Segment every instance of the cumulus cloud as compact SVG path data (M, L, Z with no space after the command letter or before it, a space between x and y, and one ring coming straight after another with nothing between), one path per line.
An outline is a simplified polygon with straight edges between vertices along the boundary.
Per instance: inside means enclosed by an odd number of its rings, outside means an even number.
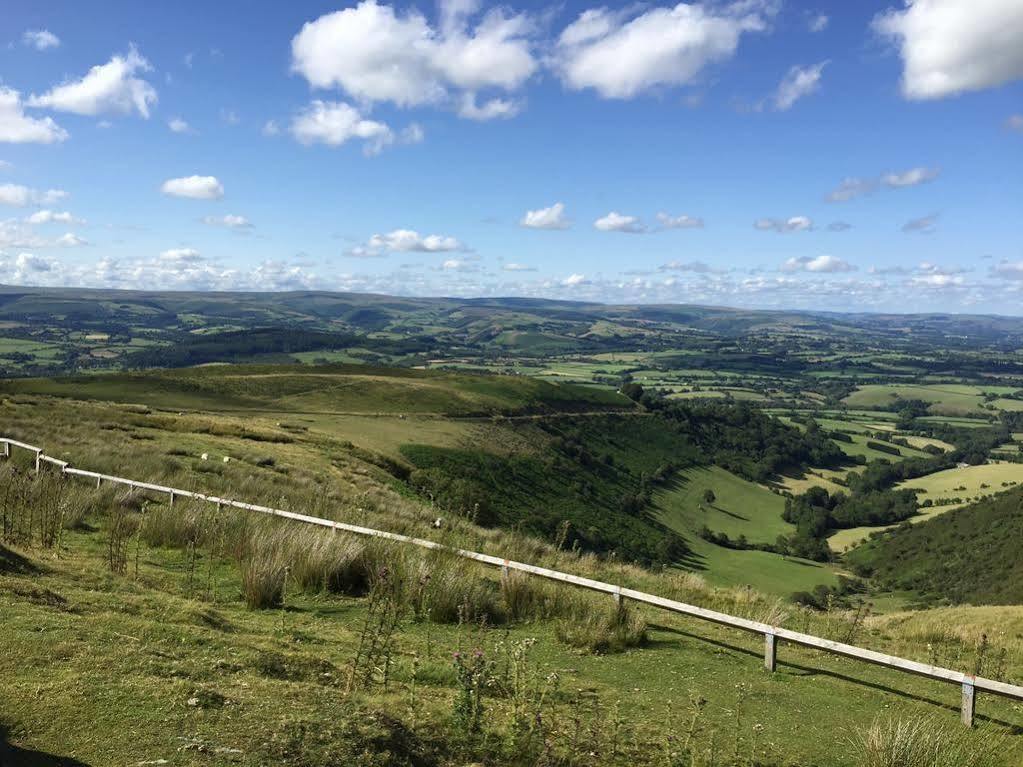
M705 5L680 3L673 7L650 8L638 13L628 11L618 12L603 8L586 10L562 32L557 42L554 57L556 67L564 84L573 90L592 89L605 98L628 99L655 88L687 85L695 81L708 65L731 58L737 49L742 33L764 31L770 11L769 4L751 0L727 5Z
M454 237L434 234L424 236L415 230L399 229L388 233L372 235L364 245L355 246L347 251L346 256L354 258L380 258L392 252L412 252L437 253L467 251L466 246Z
M35 143L48 144L61 142L67 139L70 135L49 117L37 118L25 114L19 92L0 85L0 142L11 143Z
M909 220L901 228L904 233L930 233L935 231L938 217L937 213Z
M520 112L522 107L521 102L511 99L493 98L481 104L477 104L476 93L465 93L462 98L458 112L460 117L480 122L498 119L509 119L515 116Z
M1023 5L1017 0L978 0L968 3L957 0L910 0L903 9L889 9L873 19L872 26L878 33L893 40L898 47L903 62L902 91L905 97L914 100L937 99L998 86L1023 77Z
M565 205L561 202L557 202L550 207L527 211L520 221L520 225L527 228L554 230L566 229L570 227L570 222L565 215Z
M764 231L775 231L781 233L804 231L810 231L813 227L813 223L811 219L805 216L794 216L787 219L767 218L760 219L754 222L754 227L759 230Z
M162 184L161 191L166 195L182 198L207 200L223 198L224 189L220 181L215 176L202 176L194 175L192 176L169 179Z
M573 273L561 281L561 285L568 288L579 286L587 283L585 275L578 273Z
M67 232L56 239L53 244L59 247L78 247L88 245L88 241L73 233Z
M781 267L781 271L788 272L839 273L856 271L857 267L838 257L830 255L822 255L815 257L804 256L788 258Z
M363 140L366 154L375 154L394 141L394 134L386 124L364 118L358 110L350 105L342 102L326 102L319 100L313 100L308 107L293 118L290 127L290 131L294 138L304 145L319 143L332 147L337 147L352 139Z
M277 121L273 120L269 120L264 123L261 131L264 136L270 137L274 137L280 134L281 130Z
M83 220L75 218L70 212L60 212L47 209L43 209L35 212L26 219L26 223L33 225L41 225L53 223L58 223L68 225L78 225L86 223Z
M66 198L67 192L57 189L41 190L30 188L25 186L7 183L9 184L0 184L0 204L18 207L24 207L30 205L51 205Z
M187 121L179 117L175 117L168 121L168 127L172 132L180 134L188 134L194 132L192 128Z
M363 0L357 6L327 14L305 24L292 41L292 68L316 88L339 88L363 102L387 101L403 107L449 102L454 94L475 93L484 89L517 90L539 68L528 35L532 25L524 14L509 15L499 7L488 11L473 25L479 5L471 0L447 0L441 3L441 28L434 28L418 10L397 11L392 6L379 4L373 0ZM501 111L495 104L490 111Z
M92 67L86 75L77 80L70 80L39 96L33 94L28 101L29 106L47 108L81 115L92 116L103 114L129 114L136 112L144 118L149 118L150 108L157 100L157 92L151 85L135 74L151 71L151 67L133 45L125 56L114 55L108 63Z
M646 228L637 217L621 214L615 211L611 211L606 215L598 219L594 223L594 227L599 230L609 232L619 232L636 234L645 232Z
M816 33L824 31L827 27L829 23L829 17L824 14L818 14L811 16L807 23L809 31Z
M502 266L503 271L512 272L534 272L538 270L534 267L512 262L514 263L507 263Z
M804 67L794 66L788 71L779 84L773 98L774 108L780 111L788 110L800 99L818 90L823 70L828 62L824 61L815 65Z
M43 29L37 30L28 30L23 33L22 37L22 41L25 46L34 48L39 51L43 51L60 46L61 42L57 36L48 30Z
M683 215L673 216L663 212L659 212L656 217L661 227L665 229L678 229L703 228L704 222L702 218Z

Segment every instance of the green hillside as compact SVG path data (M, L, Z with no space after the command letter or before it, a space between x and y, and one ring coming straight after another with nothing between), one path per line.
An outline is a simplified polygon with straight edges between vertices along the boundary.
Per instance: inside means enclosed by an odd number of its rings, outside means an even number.
M926 602L985 604L1023 604L1023 561L1019 554L1019 545L1023 537L1023 490L1014 489L965 507L950 511L915 525L904 525L875 537L851 551L847 558L859 572L869 575L880 588L913 592Z

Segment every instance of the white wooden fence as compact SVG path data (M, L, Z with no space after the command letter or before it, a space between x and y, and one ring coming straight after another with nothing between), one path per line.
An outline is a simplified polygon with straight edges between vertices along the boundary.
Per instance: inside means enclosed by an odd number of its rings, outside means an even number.
M910 660L738 617L608 583L476 552L452 548L437 542L209 495L75 468L70 463L45 455L41 448L0 436L3 449L0 457L9 457L12 446L34 453L36 473L45 465L57 467L65 475L95 480L96 488L107 482L168 495L171 506L176 498L189 498L213 504L219 509L226 506L270 515L364 536L370 536L445 552L501 569L503 574L513 570L611 595L617 604L624 599L764 636L764 668L773 672L776 667L778 643L783 641L961 686L961 720L967 726L973 726L976 694L980 691L1023 700L1023 687Z

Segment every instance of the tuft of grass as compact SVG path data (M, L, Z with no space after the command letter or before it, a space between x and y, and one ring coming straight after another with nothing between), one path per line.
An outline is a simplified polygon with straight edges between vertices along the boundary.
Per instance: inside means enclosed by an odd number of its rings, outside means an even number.
M623 603L604 610L594 609L589 600L579 600L578 611L574 616L560 620L556 625L556 637L567 645L599 654L620 653L629 648L643 646L648 640L647 622L634 610L629 608Z
M988 767L1000 763L999 756L1005 746L1004 737L987 735L980 736L957 725L928 718L877 718L866 732L860 735L856 745L859 752L858 767Z

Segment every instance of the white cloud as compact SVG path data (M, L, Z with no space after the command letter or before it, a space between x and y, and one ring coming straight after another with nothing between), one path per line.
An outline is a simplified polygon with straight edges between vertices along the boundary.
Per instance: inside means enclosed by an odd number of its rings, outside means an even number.
M503 271L512 272L533 272L538 270L534 267L530 267L530 266L517 263L507 263L502 266Z
M49 117L36 118L25 115L19 92L0 85L0 142L11 143L38 143L47 144L61 142L68 138L69 134Z
M992 267L990 271L992 276L1010 280L1023 280L1023 261L1015 262L1002 261L1002 262Z
M664 264L658 267L658 271L689 272L703 274L708 274L714 271L712 267L705 263L700 261L682 262L676 260Z
M889 173L882 176L881 183L889 187L899 188L919 185L936 179L940 173L940 169L936 168L916 167L900 173Z
M381 257L391 252L421 252L432 253L466 251L466 246L454 237L434 234L423 236L414 230L397 229L388 233L372 235L365 244L349 249L346 255L355 258L370 258Z
M935 287L939 288L962 285L965 279L962 276L939 273L914 276L909 281L910 285L918 286Z
M824 31L827 27L829 23L829 17L824 14L816 14L810 18L807 24L809 31L816 33Z
M877 179L867 179L856 177L848 177L841 182L836 188L827 195L825 199L830 202L843 202L872 193L877 187Z
M86 223L80 219L75 218L70 212L59 212L47 209L43 209L35 212L26 219L26 223L34 225L40 225L52 223L59 223L69 225L78 225Z
M178 116L168 121L168 127L173 133L186 134L194 132L188 122Z
M561 281L561 285L565 287L574 287L588 283L587 282L585 275L578 273L573 273Z
M586 10L560 34L555 53L555 64L565 85L574 90L593 88L601 97L627 99L656 88L691 84L709 64L733 57L743 32L764 31L769 11L766 3L749 0L719 6L680 3L673 7L650 8L635 16L628 12L617 13L604 8Z
M932 181L940 175L940 168L915 167L902 172L889 172L877 177L870 178L850 177L845 179L832 191L824 198L830 202L843 202L873 193L881 186L893 189L911 187Z
M1005 125L1009 129L1018 132L1023 133L1023 114L1015 114L1006 119Z
M805 216L794 216L787 219L776 219L768 218L760 219L754 222L754 227L759 230L766 231L774 231L782 233L790 232L807 231L813 229L813 223L811 219Z
M39 51L44 51L51 48L59 47L61 43L60 39L54 34L48 30L44 29L38 30L28 30L23 33L22 40L24 45L34 48Z
M199 251L193 248L175 248L162 251L159 257L164 261L182 263L194 263L203 259Z
M937 217L937 213L909 220L902 227L902 231L906 233L931 233L936 229Z
M790 258L786 260L781 269L786 272L795 272L802 271L816 273L840 273L856 271L856 267L843 259L830 255L822 255L815 257L804 256Z
M224 194L224 189L220 181L215 176L202 176L194 175L192 176L169 179L162 184L161 191L166 195L183 198L208 200L222 198Z
M29 106L49 108L81 115L94 116L107 113L120 114L130 114L135 111L144 118L148 118L150 107L157 102L157 92L149 83L135 76L137 73L150 71L151 67L132 45L126 56L114 55L108 63L92 67L86 75L78 80L70 80L53 88L41 96L32 95L28 102Z
M571 223L565 216L565 205L561 202L557 202L550 207L527 211L520 221L520 225L527 228L554 230L566 229L570 227Z
M521 110L521 103L512 99L493 98L480 105L476 104L476 93L465 93L462 98L458 113L460 117L477 121L487 121L497 119L509 119L517 115Z
M657 219L661 226L666 229L677 229L700 228L704 227L704 222L702 218L685 215L673 216L663 212L657 213Z
M824 68L828 62L824 62L803 68L793 65L779 84L773 99L775 108L780 111L789 110L797 100L814 92L819 88L821 76Z
M54 245L61 247L78 247L90 244L84 239L75 234L69 232L60 236L54 241Z
M227 214L223 216L205 216L201 221L205 224L211 226L223 227L236 230L253 228L253 224L245 217L240 215Z
M264 125L262 129L262 135L269 137L273 137L279 135L281 131L279 124L274 120L268 120Z
M421 143L425 140L425 132L420 124L413 122L403 129L399 136L399 143L410 145Z
M392 131L385 123L364 119L358 110L344 102L326 102L314 99L306 109L294 117L289 130L296 140L305 145L320 143L333 147L339 146L352 139L364 140L366 153L375 153L394 140Z
M873 27L877 32L894 40L899 47L903 62L902 91L906 98L917 100L942 98L998 86L1023 77L1023 4L1016 0L908 0L904 9L889 9L873 19Z
M67 197L67 193L63 190L53 189L43 191L19 185L7 183L9 184L0 184L0 204L18 207L24 207L30 205L51 205Z
M611 231L636 234L645 232L646 228L637 217L621 214L615 211L611 211L605 216L598 219L594 222L594 227L602 231L612 232Z
M453 90L472 93L489 88L511 91L519 88L538 69L528 37L531 25L525 15L507 16L501 8L487 11L473 28L469 22L478 10L477 2L450 0L441 3L441 29L436 29L415 9L402 13L372 0L364 0L356 6L325 15L305 24L292 41L292 68L317 88L338 87L362 102L387 101L405 107L449 101Z

